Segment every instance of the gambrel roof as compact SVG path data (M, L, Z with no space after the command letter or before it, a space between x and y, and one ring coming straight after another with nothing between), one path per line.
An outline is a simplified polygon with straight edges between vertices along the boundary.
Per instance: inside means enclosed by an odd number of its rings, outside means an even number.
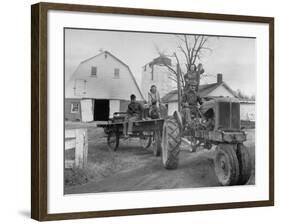
M78 80L83 80L87 86L87 89L83 98L87 98L114 99L129 99L131 94L135 94L139 100L144 100L142 93L131 70L129 66L118 58L108 51L104 51L100 53L81 62L69 80L66 84L66 98L82 98L74 95L75 82ZM120 68L120 79L114 78L114 68ZM91 77L91 70L92 66L97 67L97 77Z

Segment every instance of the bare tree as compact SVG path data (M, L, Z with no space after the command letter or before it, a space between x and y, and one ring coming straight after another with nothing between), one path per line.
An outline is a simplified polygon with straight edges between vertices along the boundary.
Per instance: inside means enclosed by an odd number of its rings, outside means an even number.
M206 76L203 69L202 64L198 63L207 51L212 52L212 48L208 47L209 36L201 35L191 35L186 34L182 35L175 35L177 42L178 40L178 45L176 49L170 54L168 54L161 50L156 45L156 49L160 56L164 56L168 57L173 60L177 64L178 64L180 69L177 69L177 66L173 66L166 63L163 64L166 66L170 72L169 78L177 83L177 77L181 78L180 79L181 87L185 88L184 76L185 72L189 71L191 65L196 65L199 73L200 77Z
M242 100L246 100L255 101L255 95L254 94L252 95L248 95L239 89L237 89L236 94L238 98Z

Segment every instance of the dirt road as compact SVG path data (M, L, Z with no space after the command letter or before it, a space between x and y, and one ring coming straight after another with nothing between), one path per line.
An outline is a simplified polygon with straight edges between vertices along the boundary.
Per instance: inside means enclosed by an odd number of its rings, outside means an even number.
M216 186L220 184L216 179L213 169L213 164L210 153L203 153L191 154L186 152L182 152L183 158L180 162L178 170L167 170L163 168L160 158L153 157L151 154L146 151L139 149L139 153L142 158L147 160L147 163L142 166L138 166L137 163L135 168L128 170L124 170L97 182L93 181L83 185L69 188L66 193L83 193L98 192L121 191L126 191L130 190L132 191L141 190L182 188L191 187Z
M96 142L89 144L89 167L90 171L95 172L86 184L65 187L65 193L70 194L104 192L135 191L140 190L166 189L183 188L220 186L214 172L213 164L214 150L202 150L195 153L191 153L185 150L181 151L178 169L174 170L167 170L162 166L161 157L155 157L148 151L139 147L137 140L128 140L121 144L119 149L116 153L109 152L106 148L106 144L102 141L98 144ZM249 141L246 143L250 148L252 156L254 157L254 149L253 145L254 131L249 132ZM254 184L254 171L249 183ZM97 137L97 133L90 133L90 135ZM100 171L98 174L97 169Z

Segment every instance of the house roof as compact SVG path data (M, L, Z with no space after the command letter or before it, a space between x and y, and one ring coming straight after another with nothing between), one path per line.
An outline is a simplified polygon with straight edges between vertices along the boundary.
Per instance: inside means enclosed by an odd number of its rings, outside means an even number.
M93 59L98 57L103 54L107 54L109 55L121 64L127 68L132 79L139 92L139 93L142 98L143 101L144 99L143 95L142 93L137 82L136 81L136 80L129 66L118 58L108 51L104 51L92 57L86 59L82 61L81 61L76 70L73 74L69 80L70 81L72 80L75 75L76 72L80 65L81 65L87 62L92 60Z
M237 95L225 82L217 83L216 81L216 83L200 85L199 88L199 92L198 92L200 97L205 97L210 93L220 86L222 85L223 86L235 97L237 97ZM163 95L162 100L163 102L167 102L178 101L176 100L171 98L177 94L178 90L177 89L168 93L164 96Z
M174 97L175 93L176 95L178 91L177 89L175 90L173 90L168 93L162 97L162 101L165 102L169 102L173 95Z

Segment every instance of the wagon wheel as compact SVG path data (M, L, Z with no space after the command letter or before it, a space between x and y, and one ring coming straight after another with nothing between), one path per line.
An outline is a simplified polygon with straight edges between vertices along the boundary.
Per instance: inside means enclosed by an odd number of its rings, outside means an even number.
M161 135L160 131L155 131L154 134L153 149L153 155L157 157L160 156L161 152Z
M240 143L241 144L237 144L237 149L236 154L238 159L240 172L239 178L237 184L242 185L246 184L248 181L251 175L252 167L251 158L250 160L250 155L247 148L242 144Z
M150 132L143 132L141 136L140 137L140 143L142 148L144 149L148 149L151 145L152 141L152 137Z
M238 159L236 155L235 150L236 145L228 144L221 144L217 146L217 152L214 163L215 163L215 172L217 177L219 181L223 186L234 185L236 184L239 178L239 164Z
M168 169L175 169L178 167L179 157L180 147L179 147L181 143L181 138L180 129L178 124L174 117L173 119L173 117L167 119L164 123L162 137L162 162L165 168Z
M114 132L110 132L107 137L107 144L110 151L116 151L119 145L119 137L118 133Z

